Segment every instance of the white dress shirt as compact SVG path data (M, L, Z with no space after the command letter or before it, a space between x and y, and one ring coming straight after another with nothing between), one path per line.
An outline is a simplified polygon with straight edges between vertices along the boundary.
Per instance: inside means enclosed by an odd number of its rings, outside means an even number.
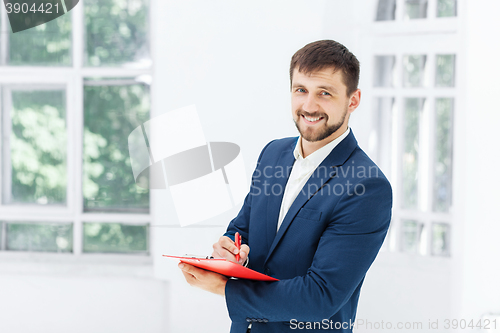
M288 182L287 182L281 205L277 228L278 231L290 207L314 171L332 151L350 132L350 127L343 134L328 144L312 153L305 158L304 159L301 147L301 138L300 136L293 152L295 159Z

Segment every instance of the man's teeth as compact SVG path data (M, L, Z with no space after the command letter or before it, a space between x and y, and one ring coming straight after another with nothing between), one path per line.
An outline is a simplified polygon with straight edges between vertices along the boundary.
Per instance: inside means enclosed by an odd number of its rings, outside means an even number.
M320 117L314 118L310 118L306 116L303 117L310 122L314 122L319 120L320 119L322 118Z

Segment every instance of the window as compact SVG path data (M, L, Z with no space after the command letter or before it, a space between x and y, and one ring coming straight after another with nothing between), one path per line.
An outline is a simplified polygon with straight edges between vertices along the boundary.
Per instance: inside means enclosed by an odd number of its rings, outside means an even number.
M27 30L22 31L12 34L10 26L7 25L9 21L5 14L5 7L2 5L2 32L9 32L1 35L6 39L6 43L1 46L5 49L1 53L6 55L2 60L2 65L15 66L60 66L68 67L72 65L71 51L73 46L73 42L71 38L71 32L74 27L72 23L71 15L67 14L46 23Z
M376 16L376 20L378 21L395 20L396 1L397 0L379 0L377 10Z
M128 153L127 139L132 130L150 118L150 105L151 59L149 49L149 0L84 0L68 13L48 23L16 33L11 32L5 7L1 6L0 25L4 33L0 38L0 135L2 139L0 150L0 251L5 252L51 252L75 255L95 253L149 254L150 199L149 191L135 185Z
M457 62L458 39L454 35L453 20L447 21L448 27L439 22L439 17L456 17L456 1L424 0L393 1L379 1L374 26L379 25L381 8L389 6L397 15L382 25L392 24L391 31L401 31L391 35L384 34L388 30L380 30L381 34L373 37L375 48L373 55L373 100L372 107L373 131L370 137L374 158L391 180L394 192L393 220L385 249L430 256L452 256L450 244L453 226L453 166L454 128L457 99ZM404 20L418 19L430 20L424 34L415 24L415 32ZM447 42L438 44L434 35L442 33L454 38L446 38ZM398 6L403 9L404 16L398 17Z
M86 80L84 87L83 179L84 212L106 212L111 211L145 213L149 213L149 192L136 186L132 172L128 150L128 135L138 126L149 119L149 89L147 85L131 80L120 79L122 80Z
M58 252L60 253L73 251L73 227L72 223L50 223L28 222L4 222L4 232L6 237L3 250L16 251L52 252Z
M412 19L425 18L427 17L427 13L428 1L426 0L405 0L405 14L404 18L407 19Z
M35 86L31 87L13 86L2 86L3 98L3 172L3 204L66 205L67 170L66 159L67 155L66 102L66 93L64 88Z
M375 61L374 68L378 71L374 76L374 87L392 87L394 84L394 74L395 56L387 56L381 55L379 56L375 56Z
M453 17L457 15L457 0L438 0L437 5L437 17Z
M426 19L456 17L457 15L457 0L378 0L375 15L375 21L415 21Z

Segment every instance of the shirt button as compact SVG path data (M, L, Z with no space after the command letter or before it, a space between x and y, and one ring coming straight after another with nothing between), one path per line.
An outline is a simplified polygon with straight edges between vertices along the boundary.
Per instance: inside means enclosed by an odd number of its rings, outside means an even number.
M250 323L251 322L252 322L251 318L248 318L247 316L246 321Z
M263 320L264 323L267 323L269 320L265 318Z

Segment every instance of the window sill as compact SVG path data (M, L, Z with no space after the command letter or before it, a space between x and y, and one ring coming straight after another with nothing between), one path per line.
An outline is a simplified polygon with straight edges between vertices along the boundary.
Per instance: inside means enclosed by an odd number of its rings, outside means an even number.
M144 255L91 254L76 255L72 254L16 252L8 252L2 251L0 254L0 274L43 275L90 276L133 277L150 278L154 277L153 266L153 257Z

